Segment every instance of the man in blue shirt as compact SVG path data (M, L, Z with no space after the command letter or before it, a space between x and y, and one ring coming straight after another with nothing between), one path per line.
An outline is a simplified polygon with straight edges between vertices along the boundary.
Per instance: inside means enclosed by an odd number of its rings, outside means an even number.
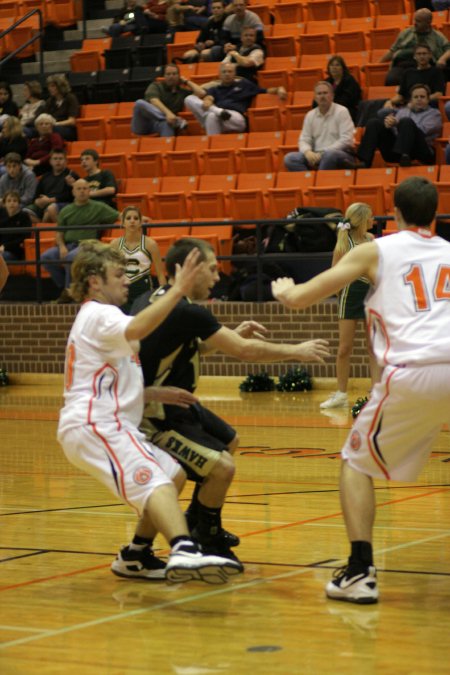
M276 87L268 89L261 88L256 84L244 78L236 79L236 63L222 63L219 70L220 84L207 89L203 89L203 94L197 95L189 95L185 100L185 105L194 115L204 128L207 135L215 135L227 132L245 132L247 125L245 114L253 99L258 93L273 93L278 95L281 101L286 98L286 90L282 87Z

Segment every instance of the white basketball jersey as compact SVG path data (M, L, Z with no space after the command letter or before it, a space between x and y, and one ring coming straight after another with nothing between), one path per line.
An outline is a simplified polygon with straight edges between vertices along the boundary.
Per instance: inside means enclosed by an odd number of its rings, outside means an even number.
M403 231L375 240L379 253L379 263L376 283L367 294L365 304L367 319L377 360L380 365L415 365L450 362L450 244L438 236L433 236L425 229Z
M111 424L111 430L124 428L137 427L141 421L143 410L143 379L138 357L139 341L128 342L124 334L128 325L133 318L124 314L117 307L93 301L88 301L81 306L70 333L66 350L64 406L60 414L58 433L62 434L70 428L84 425Z

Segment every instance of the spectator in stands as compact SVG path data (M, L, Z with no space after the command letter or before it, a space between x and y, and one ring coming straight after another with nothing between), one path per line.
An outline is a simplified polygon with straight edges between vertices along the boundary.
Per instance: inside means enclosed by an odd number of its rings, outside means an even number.
M284 159L286 168L290 171L307 171L312 169L327 170L345 168L354 161L354 139L355 127L349 112L347 108L334 102L333 99L334 91L331 83L327 81L319 81L314 88L314 95L317 107L309 111L305 117L302 130L299 139L299 152L287 153Z
M265 58L264 51L261 45L257 44L257 31L253 28L242 28L240 43L240 47L236 49L231 49L229 44L225 45L224 49L226 56L221 63L236 63L236 76L248 79L256 83L258 70L263 66Z
M338 55L334 55L329 60L327 66L327 72L328 76L325 80L332 85L334 92L334 102L347 108L354 122L356 121L358 107L362 97L361 87L355 78L351 74L344 59ZM313 107L318 106L314 100Z
M13 116L18 117L18 112L19 112L17 104L14 102L13 97L12 91L10 85L6 82L0 82L0 128L4 123L8 116Z
M186 100L186 107L193 113L205 130L207 135L217 135L228 131L237 133L245 131L247 126L245 114L253 99L259 93L276 93L282 101L286 98L286 90L282 87L276 87L268 89L261 88L254 83L244 78L236 79L236 65L232 63L222 63L219 70L220 84L207 89L202 89L200 94L188 96Z
M41 84L37 81L24 82L24 91L25 103L19 111L19 116L25 135L31 137L34 135L35 131L34 124L35 120L44 110L45 106L45 102L42 98L42 89Z
M225 42L225 36L223 30L223 26L226 16L223 0L213 0L211 7L211 16L206 24L201 30L196 42L194 49L187 50L183 56L184 63L193 63L199 61L220 61L224 55L223 46Z
M49 161L51 151L57 149L63 149L65 144L63 139L60 134L54 131L55 121L53 117L46 113L42 113L36 118L35 125L38 136L30 139L26 156L24 162L26 166L33 170L36 175L40 176L50 170L50 165Z
M197 30L202 28L208 21L207 12L207 4L206 0L170 0L166 15L167 21L171 30Z
M8 153L4 159L6 169L6 173L0 178L0 205L3 205L3 199L6 192L15 191L19 193L21 206L25 206L32 201L37 181L35 174L32 171L22 164L22 159L20 155L16 153Z
M94 225L111 225L119 218L119 212L102 202L91 200L89 183L82 178L73 183L73 191L74 201L61 210L58 217L58 227L74 227L74 229L56 232L56 245L43 253L41 257L45 268L49 273L56 286L61 290L61 294L57 300L58 303L70 303L72 300L67 290L71 282L70 266L78 250L79 241L98 238L100 232L97 228L87 229L75 229L79 226Z
M5 156L10 153L14 153L19 154L22 160L25 158L28 148L28 143L23 131L22 125L17 117L13 116L9 116L6 120L0 133L0 175L4 174L6 170L4 163Z
M411 160L415 159L424 164L433 164L435 160L434 140L442 133L442 120L439 111L429 106L430 92L427 85L417 84L412 87L409 105L398 110L388 109L383 109L379 111L377 119L369 120L358 150L357 155L364 167L371 167L375 150L379 148L384 160L388 162L399 162L401 166L411 166Z
M30 235L29 231L13 233L3 233L1 230L8 228L23 228L27 227L31 228L31 221L29 215L21 209L20 196L18 192L12 190L5 193L3 199L3 205L0 209L0 255L7 261L20 260L24 258L23 242L26 237Z
M26 212L30 215L32 222L43 222L56 223L60 211L66 206L73 201L72 187L74 182L79 179L78 174L74 172L67 167L67 157L66 152L63 148L51 150L49 159L51 170L42 176L36 187L33 202L25 208Z
M123 33L128 32L137 35L147 31L148 27L143 8L139 5L138 0L125 0L123 8L119 12L114 18L112 25L108 27L104 26L101 29L105 34L114 37L120 37Z
M414 58L416 62L416 67L406 69L403 73L396 94L385 102L384 107L389 108L395 108L400 107L409 102L411 87L416 84L426 84L430 90L430 105L437 107L439 98L444 94L446 86L445 76L442 69L432 65L432 55L430 47L425 44L418 44L414 49Z
M415 66L414 59L414 47L418 44L426 44L429 46L437 66L444 68L450 55L450 44L446 37L440 32L432 28L432 13L429 9L421 8L414 13L414 25L401 31L395 41L386 54L384 54L380 60L381 63L391 62L392 64L385 81L386 85L398 85L404 70Z
M80 162L82 169L87 173L84 177L89 184L90 191L89 195L90 199L103 202L114 208L115 206L115 197L117 190L117 183L115 177L111 171L101 169L99 165L100 160L99 155L95 149L85 149L81 154Z
M50 96L46 102L44 112L48 113L55 119L56 123L54 131L60 134L64 140L69 141L77 140L76 119L79 115L79 104L77 98L71 91L70 85L65 75L56 74L47 77L47 85Z
M148 32L157 34L166 33L168 29L168 24L166 19L166 15L168 6L167 0L151 0L145 5L144 14Z
M174 64L167 64L164 69L164 82L152 82L145 91L144 98L137 100L134 106L131 129L134 134L145 135L157 133L161 136L173 136L187 126L187 122L177 115L183 110L185 98L192 93L199 93L203 91L198 85L180 76L178 67Z
M262 45L264 41L264 28L260 17L254 12L247 9L245 0L233 0L231 5L232 9L232 13L226 18L223 28L225 35L225 48L227 51L231 49L237 49L240 45L240 41L243 28L254 28L257 32L257 42Z

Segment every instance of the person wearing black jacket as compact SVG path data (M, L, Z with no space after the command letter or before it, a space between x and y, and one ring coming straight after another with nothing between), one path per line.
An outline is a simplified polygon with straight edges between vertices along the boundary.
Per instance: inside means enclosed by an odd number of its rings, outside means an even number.
M124 6L120 11L118 15L114 17L112 25L108 27L102 27L102 31L106 34L112 37L120 37L121 34L125 32L130 32L134 34L140 34L148 31L147 21L141 6L139 6L137 0L125 0Z
M29 215L33 222L41 222L56 223L58 218L58 214L65 206L73 201L72 187L74 182L79 179L78 174L67 167L67 155L65 149L53 149L50 154L50 160L51 170L43 175L36 187L33 203L26 206L25 210Z
M231 48L227 44L224 48L226 55L221 63L232 63L236 64L236 76L243 77L257 84L257 72L263 67L265 58L264 50L261 45L257 43L257 32L254 28L248 27L242 29L241 36L240 47L236 48L232 45Z
M31 223L29 215L21 210L19 193L13 191L7 191L3 198L4 207L0 207L0 254L6 261L21 260L24 258L24 252L22 246L24 239L29 236L29 232L3 233L2 230L8 228L18 228L31 227Z
M225 35L223 31L223 24L227 15L225 13L224 3L220 0L213 0L211 7L211 16L206 24L201 30L196 42L195 47L185 52L182 58L184 63L193 63L199 61L220 61L223 57L224 52L223 47L225 40Z
M361 87L357 81L351 74L344 60L341 56L335 55L330 58L327 65L327 72L328 76L325 80L332 85L334 92L334 102L347 108L354 122L356 121L358 107L362 97ZM317 107L315 101L312 107Z

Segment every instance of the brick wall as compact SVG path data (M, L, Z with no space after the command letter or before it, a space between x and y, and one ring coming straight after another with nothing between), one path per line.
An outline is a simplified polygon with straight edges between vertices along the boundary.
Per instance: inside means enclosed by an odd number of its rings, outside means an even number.
M71 305L41 305L21 303L0 303L0 366L6 366L8 373L42 373L57 374L63 372L64 353L67 336L76 312L76 307ZM302 312L291 311L274 302L258 303L236 302L211 302L209 306L220 322L232 328L242 321L251 318L265 324L274 340L290 342L300 341L322 336L330 341L333 356L325 366L308 364L308 371L315 377L335 377L334 359L338 343L337 302L331 299ZM220 354L214 354L203 358L202 374L207 375L245 376L250 372L260 372L264 366L239 362ZM357 333L352 363L351 378L369 377L364 330L361 322ZM273 377L286 371L286 364L269 364L263 368Z

